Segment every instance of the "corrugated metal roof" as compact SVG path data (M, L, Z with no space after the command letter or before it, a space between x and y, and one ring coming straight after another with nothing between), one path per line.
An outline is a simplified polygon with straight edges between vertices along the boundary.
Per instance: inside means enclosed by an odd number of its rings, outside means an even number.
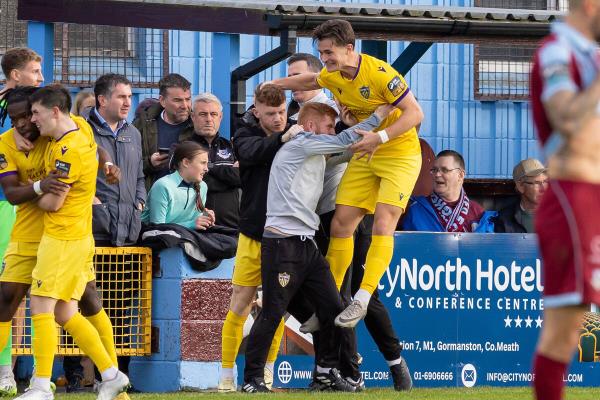
M551 11L464 7L418 6L383 4L304 1L224 0L56 0L42 3L38 0L19 0L18 18L48 22L62 22L200 31L273 35L283 30L296 30L299 36L308 35L320 23L333 18L343 18L352 23L358 38L367 38L379 40L407 40L472 42L489 40L512 41L527 41L536 40L548 33L549 22L563 15L563 12Z
M234 0L108 0L116 3L120 2L133 3L225 8L239 8L260 11L267 13L289 13L339 15L366 15L371 16L427 18L439 19L443 18L450 19L508 21L515 22L519 21L544 22L552 20L565 14L564 12L558 11L469 7L421 6L389 4L301 1L296 2L266 1L257 0L253 1Z

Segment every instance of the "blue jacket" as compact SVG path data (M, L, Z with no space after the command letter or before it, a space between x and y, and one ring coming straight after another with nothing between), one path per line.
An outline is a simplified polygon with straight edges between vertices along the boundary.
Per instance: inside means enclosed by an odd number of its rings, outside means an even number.
M402 227L404 231L446 232L439 220L435 211L428 200L426 196L411 197L406 215L403 221ZM474 233L493 233L493 222L492 218L497 215L497 211L485 211L476 228Z

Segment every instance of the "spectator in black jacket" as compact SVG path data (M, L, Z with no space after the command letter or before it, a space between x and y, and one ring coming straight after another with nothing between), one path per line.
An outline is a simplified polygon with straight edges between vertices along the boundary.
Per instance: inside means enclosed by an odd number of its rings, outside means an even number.
M285 92L273 85L265 85L255 90L255 107L245 115L233 138L233 142L236 158L239 162L242 192L239 225L240 232L232 280L233 290L230 306L222 331L222 368L218 391L223 392L231 392L237 390L233 377L233 367L242 338L243 325L250 310L250 306L255 296L257 288L261 283L261 241L266 220L266 205L269 175L272 162L277 152L283 143L299 132L299 127L288 130L290 126L286 114ZM272 384L273 367L283 332L283 322L275 334L265 369L265 380L267 385Z
M505 208L499 211L494 224L494 232L499 233L535 233L534 220L534 214L546 190L548 183L548 178L546 174L546 169L541 162L534 158L530 158L521 161L513 168L513 177L517 191L519 195L519 199Z
M216 216L216 224L234 228L238 228L240 196L240 184L239 164L236 160L231 142L224 137L220 136L219 129L223 116L222 105L217 97L209 93L202 93L194 99L191 116L194 128L194 134L192 139L209 149L209 171L205 174L203 179L209 188L206 203L206 207L214 211Z

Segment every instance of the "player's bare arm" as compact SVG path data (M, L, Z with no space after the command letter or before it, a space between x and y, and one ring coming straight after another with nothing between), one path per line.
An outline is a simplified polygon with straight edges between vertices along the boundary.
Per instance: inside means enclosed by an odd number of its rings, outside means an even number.
M554 129L564 136L569 137L573 136L580 132L582 128L590 118L596 116L598 105L600 101L600 74L587 89L577 93L570 91L563 90L556 93L543 104L548 118Z
M41 196L38 202L38 206L45 211L50 212L56 212L61 209L64 204L64 202L71 187L67 185L68 186L66 190L57 194L51 193L47 193Z
M413 94L409 92L395 107L399 109L404 113L391 125L385 128L389 140L395 139L408 131L412 128L421 123L424 117L423 111ZM367 154L371 155L375 152L377 148L382 142L382 138L378 133L371 131L365 131L357 130L357 133L363 136L362 140L351 147L352 151L359 154L359 158Z
M26 184L24 185L19 182L17 175L9 175L0 179L0 183L4 191L6 197L10 204L15 205L21 204L38 198L39 196L35 191L32 183ZM57 195L69 190L69 186L57 179L61 176L55 171L53 171L45 178L40 181L40 189L45 193L51 193Z
M300 74L294 76L281 78L268 82L268 84L273 84L278 86L286 90L294 90L301 91L316 90L322 87L317 83L317 79L318 73L307 72Z

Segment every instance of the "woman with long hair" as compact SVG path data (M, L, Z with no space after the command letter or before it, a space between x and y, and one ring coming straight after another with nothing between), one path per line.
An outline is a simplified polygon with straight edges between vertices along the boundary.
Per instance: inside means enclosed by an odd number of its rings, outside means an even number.
M175 146L169 165L172 172L168 175L163 177L155 182L148 193L148 201L142 216L142 222L155 224L164 223L175 223L191 229L204 230L214 225L215 216L213 211L205 208L207 189L206 183L202 181L204 175L208 170L208 149L195 142L185 141Z

